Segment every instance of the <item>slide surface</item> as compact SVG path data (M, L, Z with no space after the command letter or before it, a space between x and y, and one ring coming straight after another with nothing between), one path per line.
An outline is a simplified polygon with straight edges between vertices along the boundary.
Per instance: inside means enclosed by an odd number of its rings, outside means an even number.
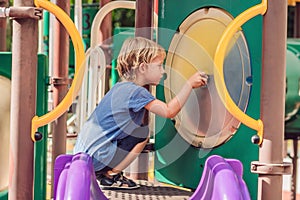
M211 155L206 161L202 177L198 186L196 190L190 199L191 200L206 200L210 199L219 200L251 200L247 186L242 178L243 174L243 167L242 163L238 160L234 159L225 159L220 156L216 155Z
M92 159L89 155L82 153L74 155L62 155L58 157L55 162L54 171L54 200L81 200L85 199L92 200L108 200L103 193L97 183L92 163Z

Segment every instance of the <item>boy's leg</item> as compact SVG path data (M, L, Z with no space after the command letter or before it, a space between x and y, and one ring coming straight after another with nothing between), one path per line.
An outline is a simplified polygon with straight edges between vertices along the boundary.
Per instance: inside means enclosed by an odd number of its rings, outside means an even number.
M148 137L146 140L135 145L131 151L128 154L121 162L108 172L108 174L113 174L121 172L123 170L131 164L134 160L142 151L146 145L148 141ZM111 171L112 173L109 172Z
M127 189L134 189L139 187L135 182L123 176L122 170L124 170L141 152L143 150L149 139L148 134L143 136L139 135L139 137L135 137L135 135L130 135L127 137L118 141L117 145L118 147L116 152L111 162L105 168L101 170L96 172L101 188L104 189L122 188Z
M117 150L112 160L108 166L112 169L110 170L113 174L118 173L125 169L142 151L146 145L149 140L149 134L148 127L146 130L145 127L140 127L131 133L131 134L124 138L117 141Z
M143 139L143 140L134 138L130 136L118 142L118 146L117 151L112 160L107 166L99 171L95 172L97 176L97 177L101 177L102 175L106 175L108 176L116 174L122 171L123 170L139 155L146 145L149 139L150 138Z
M142 151L146 145L149 139L148 136L148 132L140 131L136 131L124 138L117 141L117 150L112 160L105 168L101 170L96 172L97 178L99 182L102 189L114 189L112 188L134 189L139 187L135 182L123 176L122 170L124 170Z

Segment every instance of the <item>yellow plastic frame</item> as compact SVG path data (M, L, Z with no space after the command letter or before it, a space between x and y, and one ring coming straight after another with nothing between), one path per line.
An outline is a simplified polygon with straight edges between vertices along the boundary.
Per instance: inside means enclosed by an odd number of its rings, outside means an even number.
M214 59L215 66L214 70L214 74L219 74L215 80L216 87L219 95L226 108L230 113L244 124L253 129L258 131L258 135L260 139L258 144L260 145L263 140L263 123L260 119L256 120L250 117L240 110L233 101L228 92L224 81L223 72L223 67L226 47L228 46L230 40L233 36L240 28L242 25L250 19L259 14L264 15L267 9L267 0L262 0L262 3L259 4L248 9L242 13L231 22L225 30L217 47ZM74 46L76 57L76 71L73 82L66 96L56 108L50 112L40 117L34 116L32 120L31 138L35 142L35 133L38 128L47 124L59 117L69 108L72 103L74 95L78 92L79 89L75 90L76 86L81 84L84 70L79 70L85 58L83 42L74 24L67 14L60 8L51 2L44 0L35 0L34 2L37 7L41 7L47 10L56 16L61 23L63 24L70 36Z
M288 0L288 5L291 6L296 6L296 4L300 2L300 0Z
M238 108L230 96L227 89L224 81L223 70L224 59L227 47L231 39L235 33L239 30L242 25L250 19L260 14L264 15L267 10L267 0L262 0L261 3L248 9L235 18L227 27L224 32L217 46L214 61L215 66L214 70L214 74L217 75L215 79L215 84L219 95L223 103L228 111L235 117L244 124L253 129L258 131L259 141L258 145L261 145L263 140L263 123L260 119L256 120L250 117Z
M84 46L80 35L73 22L70 18L61 8L50 2L45 0L35 0L34 2L35 6L40 7L46 10L55 15L57 19L61 22L66 29L70 36L73 43L74 48L76 57L76 63L75 70L76 72L71 86L68 92L65 97L55 109L48 113L40 117L36 116L32 117L31 138L34 142L36 141L35 137L35 133L39 127L41 127L53 121L62 115L72 104L74 95L78 93L80 87L76 87L77 85L81 85L82 80L84 72L84 70L79 70L82 66L85 59Z

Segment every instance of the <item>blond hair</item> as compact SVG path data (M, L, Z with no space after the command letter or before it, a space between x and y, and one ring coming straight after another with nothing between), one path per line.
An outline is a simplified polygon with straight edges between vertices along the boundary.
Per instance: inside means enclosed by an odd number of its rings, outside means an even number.
M119 55L117 59L117 68L119 76L124 79L129 80L134 80L135 78L135 71L141 63L150 63L154 58L159 57L165 58L166 54L165 50L158 44L153 41L150 40L142 37L136 37L134 38L130 38L125 40L121 49Z

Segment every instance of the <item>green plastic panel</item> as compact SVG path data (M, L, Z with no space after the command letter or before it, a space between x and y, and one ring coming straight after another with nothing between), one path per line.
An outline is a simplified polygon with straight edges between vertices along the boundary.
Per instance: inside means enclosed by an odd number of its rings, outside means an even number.
M86 49L90 47L91 28L92 26L93 20L95 16L99 10L99 4L95 4L93 5L83 5L82 14L82 37L85 48ZM75 66L75 60L74 49L72 41L70 39L70 50L69 65L71 66ZM74 21L74 6L72 6L70 12L71 19Z
M34 157L35 161L34 170L34 188L35 186L34 195L34 199L39 200L46 199L46 187L47 181L46 183L47 163L47 139L48 135L47 130L47 126L42 127L38 130L43 133L43 139L35 144L34 151ZM43 54L39 54L38 57L37 80L37 101L36 112L38 116L40 116L46 113L48 108L47 109L48 103L48 92L47 92L49 80L48 77L48 60L47 56ZM11 79L11 74L12 56L11 52L0 52L0 59L1 60L0 67L0 75L4 76ZM8 191L2 191L0 194L0 200L4 200L8 199Z
M300 110L297 105L300 103L300 39L295 39L289 38L287 41L286 65L286 90L285 113L286 118L285 127L285 138L288 139L298 138L300 133Z
M8 190L4 190L6 191L1 191L0 194L0 200L8 200Z
M244 179L247 185L252 199L257 199L258 175L250 173L250 165L252 161L258 160L258 146L251 143L251 138L257 132L243 125L240 126L234 136L226 143L218 147L209 150L193 147L188 143L178 134L172 120L156 117L155 125L156 125L155 147L156 151L155 162L155 176L159 181L194 189L198 186L206 160L211 155L219 155L225 158L232 158L240 160L243 164L244 170ZM158 22L159 26L158 35L158 41L165 49L169 48L173 35L164 35L165 29L173 31L177 31L182 22L190 15L201 8L209 7L220 8L234 17L237 16L247 9L260 3L258 0L252 1L215 0L207 1L191 0L184 3L176 1L159 0ZM262 43L262 16L257 16L243 25L242 29L246 39L250 55L250 59L252 74L252 80L251 91L246 112L250 116L255 119L258 119L260 115L260 99L261 77ZM158 99L165 101L164 87L158 86L156 90Z

